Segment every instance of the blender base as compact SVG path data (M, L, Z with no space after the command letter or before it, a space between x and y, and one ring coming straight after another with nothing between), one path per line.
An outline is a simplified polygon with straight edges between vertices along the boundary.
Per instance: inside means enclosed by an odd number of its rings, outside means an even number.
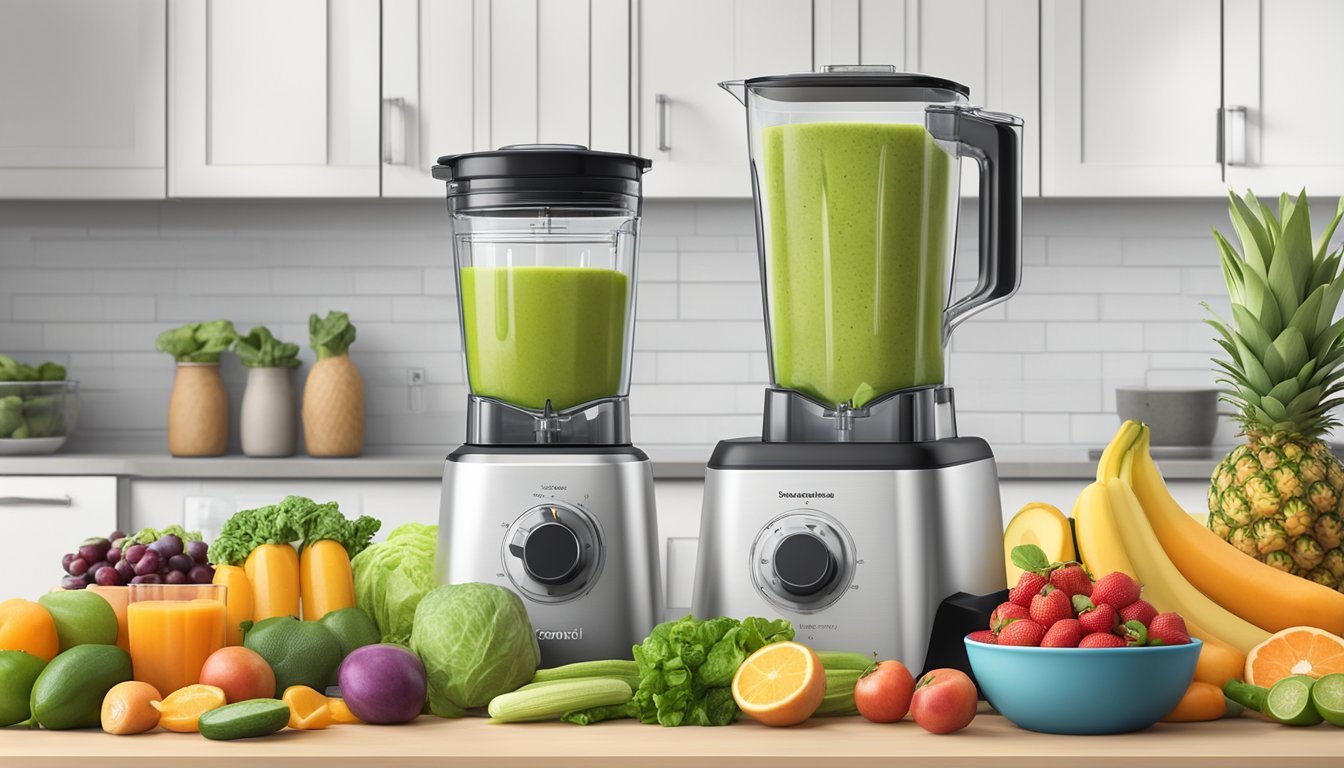
M816 648L849 650L902 661L910 670L923 670L936 612L944 599L957 593L986 594L1003 589L1002 523L996 470L990 446L979 438L964 437L916 443L766 443L757 438L722 441L707 468L693 603L695 616L781 616L793 621L799 641Z
M661 616L661 597L652 471L647 455L633 446L463 446L454 451L446 461L442 494L436 577L437 583L483 582L507 588L522 596L539 643L544 668L580 661L628 657L631 647L643 640Z

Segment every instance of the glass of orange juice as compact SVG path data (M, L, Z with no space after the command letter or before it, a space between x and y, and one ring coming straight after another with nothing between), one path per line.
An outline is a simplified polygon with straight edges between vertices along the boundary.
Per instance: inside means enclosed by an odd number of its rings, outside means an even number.
M206 659L225 644L226 611L225 606L226 588L222 585L131 584L129 588L128 621L129 645L135 679L152 685L164 696L183 687L199 682L199 674Z

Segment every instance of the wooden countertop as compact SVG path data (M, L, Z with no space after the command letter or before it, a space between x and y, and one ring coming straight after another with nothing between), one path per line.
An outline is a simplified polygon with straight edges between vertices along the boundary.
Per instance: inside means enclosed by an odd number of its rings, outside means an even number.
M1340 766L1344 749L1344 731L1325 724L1304 729L1282 726L1247 717L1206 723L1160 724L1142 733L1092 737L1053 736L1022 731L997 714L983 714L964 732L943 736L929 735L912 722L876 726L858 718L820 719L795 728L773 729L746 721L724 728L663 728L622 721L584 727L557 723L498 725L482 719L442 720L427 716L405 726L339 726L316 732L285 731L267 738L214 743L195 735L161 732L118 738L98 731L55 732L0 730L0 764L38 768L87 764L103 768L152 768L156 765L198 768L260 768L264 766L340 768L347 766L481 766L485 768L671 768L675 766L750 768L852 768L893 765L1070 768L1076 766L1130 768L1257 766Z

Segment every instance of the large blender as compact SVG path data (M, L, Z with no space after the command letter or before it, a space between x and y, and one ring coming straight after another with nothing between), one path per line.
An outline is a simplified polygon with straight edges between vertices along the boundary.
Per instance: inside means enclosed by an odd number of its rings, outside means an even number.
M778 614L793 621L800 640L815 647L849 649L900 660L916 672L948 642L929 643L934 623L961 610L945 602L1003 589L1002 522L994 456L984 439L957 435L952 389L944 384L944 349L957 323L1014 293L1020 279L1020 120L970 107L967 87L941 78L876 67L844 67L816 73L762 77L720 84L745 104L771 372L761 437L721 441L708 462L693 602L697 616ZM980 280L967 297L950 301L962 156L980 165Z
M630 155L591 151L576 145L529 145L439 158L433 177L446 181L469 390L466 443L448 455L444 476L436 576L440 583L487 582L514 590L524 601L539 642L544 666L625 656L653 627L661 613L653 482L648 456L630 443L628 405L642 176L651 161Z

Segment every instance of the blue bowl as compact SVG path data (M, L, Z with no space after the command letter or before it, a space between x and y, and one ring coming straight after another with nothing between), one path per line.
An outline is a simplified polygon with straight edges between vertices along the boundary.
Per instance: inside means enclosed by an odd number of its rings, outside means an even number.
M969 640L965 641L969 661L982 693L994 709L1020 727L1039 732L1076 735L1121 733L1140 730L1153 725L1176 706L1192 681L1202 643L1198 638L1185 645L1132 648L1046 648L992 645Z

